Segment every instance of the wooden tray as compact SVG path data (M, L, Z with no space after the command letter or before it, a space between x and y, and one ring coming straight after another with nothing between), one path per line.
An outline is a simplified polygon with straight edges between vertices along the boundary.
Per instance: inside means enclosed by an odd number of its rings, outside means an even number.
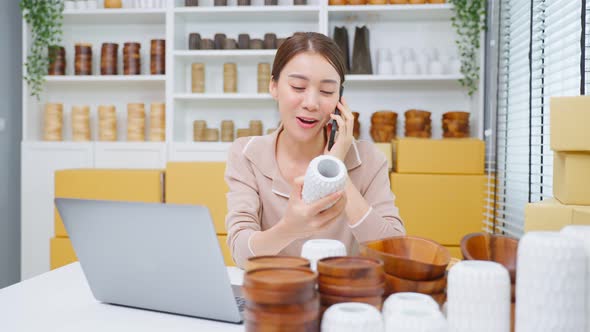
M314 290L317 279L317 273L307 268L261 268L248 271L244 276L243 286L256 289L260 289L284 292L290 292L295 293L308 290Z
M310 268L310 264L309 260L301 257L291 256L276 256L271 255L267 256L258 256L250 257L246 262L245 266L245 270L248 271L259 268L280 267L278 268L293 267L299 267Z

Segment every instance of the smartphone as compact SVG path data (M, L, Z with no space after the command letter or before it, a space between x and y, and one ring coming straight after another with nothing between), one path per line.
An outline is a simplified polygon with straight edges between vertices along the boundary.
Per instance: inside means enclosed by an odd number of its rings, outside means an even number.
M337 120L330 120L332 121L332 125L328 143L328 151L330 151L333 145L335 140L336 132L338 129L338 125L336 121ZM343 85L340 86L339 95L339 101L340 103L343 93L344 89ZM335 115L340 115L340 112L337 106L334 112Z

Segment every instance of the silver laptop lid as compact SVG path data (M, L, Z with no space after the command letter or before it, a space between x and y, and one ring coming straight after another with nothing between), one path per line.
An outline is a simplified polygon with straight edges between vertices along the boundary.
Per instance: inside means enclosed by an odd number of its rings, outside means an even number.
M57 198L55 202L89 285L96 299L103 302L237 323L242 321L235 299L211 218L207 208L202 206L67 199Z

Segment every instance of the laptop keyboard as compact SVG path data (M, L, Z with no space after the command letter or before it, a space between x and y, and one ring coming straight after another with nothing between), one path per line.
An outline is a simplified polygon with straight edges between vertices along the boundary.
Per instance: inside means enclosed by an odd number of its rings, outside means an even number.
M235 299L240 313L244 311L246 302L245 298L239 296L235 296Z

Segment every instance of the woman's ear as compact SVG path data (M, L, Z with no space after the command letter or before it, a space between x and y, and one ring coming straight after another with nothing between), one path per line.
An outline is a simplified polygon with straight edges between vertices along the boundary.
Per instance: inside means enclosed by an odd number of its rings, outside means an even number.
M275 78L271 76L271 78L269 84L269 92L274 100L277 100L278 98L278 93L277 88L278 82L273 79Z

